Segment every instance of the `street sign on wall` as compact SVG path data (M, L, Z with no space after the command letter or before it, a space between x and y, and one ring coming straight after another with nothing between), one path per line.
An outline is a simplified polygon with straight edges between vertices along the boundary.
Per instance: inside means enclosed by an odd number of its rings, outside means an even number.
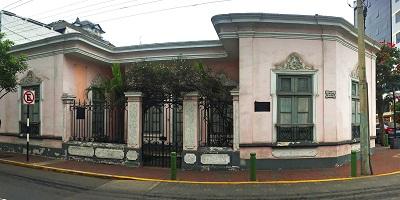
M23 93L23 104L31 105L35 103L35 91L33 90L24 90Z

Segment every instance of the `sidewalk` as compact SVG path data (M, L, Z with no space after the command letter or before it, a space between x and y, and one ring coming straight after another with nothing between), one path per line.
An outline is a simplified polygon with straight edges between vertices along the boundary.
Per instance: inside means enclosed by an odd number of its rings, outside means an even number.
M0 163L6 163L10 161L38 166L56 168L60 171L65 170L73 170L99 174L103 174L117 176L126 176L139 178L169 180L169 168L140 167L136 168L114 165L100 164L88 162L64 160L58 160L35 156L30 156L30 162L27 164L25 155L20 154L0 152ZM314 180L327 179L346 178L350 178L350 164L334 168L311 169L295 170L257 170L257 181L291 181ZM177 180L184 181L213 182L243 182L248 181L248 170L234 171L186 171L178 170ZM390 173L400 171L400 149L390 149L382 147L377 147L371 161L374 175Z

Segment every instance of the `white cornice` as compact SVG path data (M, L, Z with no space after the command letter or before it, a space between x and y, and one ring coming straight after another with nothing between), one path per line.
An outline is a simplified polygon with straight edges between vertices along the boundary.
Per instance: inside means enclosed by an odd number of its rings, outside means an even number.
M236 32L223 32L219 33L220 40L221 39L246 38L252 37L253 38L266 38L287 39L291 39L314 40L320 40L322 39L326 41L335 41L350 49L354 51L358 51L358 47L345 39L342 37L337 35L325 34L313 34L305 33L283 32L254 32L250 33L250 31L240 31ZM376 56L375 55L368 52L366 52L367 56L371 58L376 58Z
M218 27L223 24L232 24L235 26L241 26L245 24L269 23L273 24L292 25L295 29L295 26L309 25L331 27L336 27L343 30L353 36L357 38L357 29L351 24L342 18L336 17L325 16L315 15L316 16L308 15L295 15L279 14L257 13L235 13L231 14L216 15L212 18L212 22L219 36L221 32ZM366 43L377 50L379 50L379 46L376 42L369 38L367 38ZM258 34L257 32L249 31L245 31L241 33L243 37L250 37L254 34ZM230 38L235 37L232 34ZM238 37L240 32L238 31Z
M34 59L39 58L61 54L70 54L74 53L86 56L103 62L110 63L124 63L144 61L170 60L175 59L180 57L188 59L197 59L218 58L223 58L227 57L227 53L200 53L196 54L192 53L188 54L182 53L184 54L174 54L158 56L144 56L128 58L123 58L115 59L102 56L89 51L87 51L77 47L70 48L62 48L30 55L29 54L28 59Z
M117 63L130 62L134 62L146 60L160 60L171 59L183 56L188 59L217 58L222 58L227 57L227 53L223 49L223 45L218 41L204 41L180 42L157 44L141 45L125 47L113 47L80 33L72 33L58 36L14 46L10 52L15 53L43 47L47 47L52 45L58 48L50 51L27 55L30 59L63 53L76 53L105 62L110 63L119 62ZM160 50L182 50L178 55L178 53L168 54L160 56L150 56L135 57L135 56L124 58L114 58L114 55L122 53L149 52L154 51L158 51ZM74 42L79 44L85 44L94 47L101 52L98 54L87 51L77 47L62 47L66 44L74 46ZM203 48L214 48L219 49L214 53L185 53L184 49L200 49ZM101 54L108 54L108 57L101 56Z

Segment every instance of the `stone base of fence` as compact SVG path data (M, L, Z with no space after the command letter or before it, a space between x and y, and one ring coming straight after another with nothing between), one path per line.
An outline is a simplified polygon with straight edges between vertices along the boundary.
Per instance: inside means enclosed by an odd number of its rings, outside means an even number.
M83 142L71 141L63 144L63 149L66 151L67 159L89 161L98 163L115 164L120 164L130 166L140 166L141 162L140 151L139 149L128 148L126 144L97 143L91 142Z
M240 165L240 155L239 151L235 151L231 148L221 147L201 147L196 151L183 151L182 156L183 157L182 162L182 169L187 170L206 170L204 171L213 170L238 170Z
M65 156L63 149L59 148L46 147L32 144L34 145L30 145L29 150L29 154L32 155L42 156L46 157L57 158L64 158ZM4 143L0 142L0 152L8 152L13 153L26 154L26 144L22 144Z

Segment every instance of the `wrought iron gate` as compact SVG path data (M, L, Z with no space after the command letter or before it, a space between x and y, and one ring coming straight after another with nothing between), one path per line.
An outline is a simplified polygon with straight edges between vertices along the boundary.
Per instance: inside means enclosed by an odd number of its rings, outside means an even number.
M170 152L177 152L177 166L180 167L182 157L181 155L183 147L183 112L182 101L173 100L155 101L145 99L143 102L142 139L142 151L143 165L148 166L169 167L170 163Z
M222 101L214 102L208 101L204 99L200 99L199 107L200 115L200 146L215 147L233 147L233 110L232 101Z

